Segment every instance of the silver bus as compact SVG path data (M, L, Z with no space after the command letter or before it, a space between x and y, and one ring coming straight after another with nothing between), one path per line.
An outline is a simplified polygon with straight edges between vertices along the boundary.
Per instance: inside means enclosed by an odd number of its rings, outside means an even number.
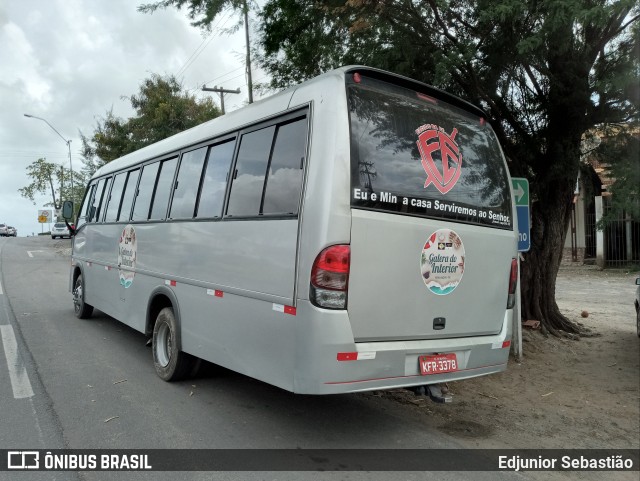
M77 218L72 257L71 286L76 316L87 319L95 308L149 336L157 375L168 382L186 377L198 358L296 393L327 394L430 385L503 371L508 362L517 278L517 229L509 174L499 142L481 110L463 100L415 80L371 68L354 66L340 68L117 159L98 170L89 184Z

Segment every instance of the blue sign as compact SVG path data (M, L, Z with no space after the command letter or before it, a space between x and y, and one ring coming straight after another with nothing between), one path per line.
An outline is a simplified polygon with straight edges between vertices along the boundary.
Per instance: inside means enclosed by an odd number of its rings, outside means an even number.
M516 206L518 222L518 252L526 252L530 250L530 233L529 210L529 206Z
M530 250L530 219L529 196L529 187L528 180L524 178L512 178L512 183L516 204L516 210L518 222L518 252L526 252Z

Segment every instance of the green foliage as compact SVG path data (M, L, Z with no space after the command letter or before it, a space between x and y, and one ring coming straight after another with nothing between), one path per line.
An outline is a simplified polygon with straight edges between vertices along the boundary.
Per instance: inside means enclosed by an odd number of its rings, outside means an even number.
M602 230L607 224L620 219L626 214L633 221L640 222L640 126L627 126L623 129L618 127L608 129L607 134L593 154L596 160L608 167L608 174L614 182L608 189L611 194L610 208L605 213L598 226Z
M162 0L153 3L138 5L138 11L145 13L152 13L159 9L165 9L171 7L178 9L188 5L188 16L192 21L192 25L207 31L211 31L212 23L216 16L228 9L243 12L254 4L249 0Z
M26 186L18 189L18 192L24 197L30 200L36 205L35 198L36 194L51 195L52 201L44 205L53 207L59 209L63 200L72 199L78 199L82 197L86 180L81 172L74 172L74 189L75 197L72 197L70 171L66 167L59 164L48 162L44 158L40 158L28 166L26 170L31 182Z
M56 197L56 191L53 185L54 181L59 185L62 183L63 169L60 165L48 162L44 158L40 158L27 167L27 175L32 181L30 184L18 190L22 196L30 200L35 204L35 194L46 194L49 189L51 189L52 199L52 204L47 204L47 206L52 205L56 208L60 207Z
M103 119L99 120L93 134L90 138L81 134L83 146L81 151L85 161L85 175L90 175L105 163L204 122L220 115L220 111L210 98L199 100L183 91L181 86L174 77L164 77L153 75L148 79L144 80L137 95L132 95L129 99L137 115L126 120L114 116L112 110L108 111Z
M433 0L425 2L402 0L268 0L261 13L261 66L272 75L272 88L282 88L344 64L361 64L386 69L418 79L461 95L486 110L511 162L512 174L529 178L541 198L550 180L575 181L579 166L581 135L594 125L637 119L639 110L638 63L638 18L640 8L635 0L554 0L543 2L531 0L476 0Z
M271 88L282 88L318 75L328 70L347 64L360 64L390 70L430 82L436 65L435 58L416 48L416 39L406 34L404 28L377 18L377 7L369 2L362 2L338 0L314 1L271 0L265 4L260 15L261 53L258 57L259 62L271 75ZM416 20L404 19L413 24ZM359 8L355 8L359 4L366 4Z

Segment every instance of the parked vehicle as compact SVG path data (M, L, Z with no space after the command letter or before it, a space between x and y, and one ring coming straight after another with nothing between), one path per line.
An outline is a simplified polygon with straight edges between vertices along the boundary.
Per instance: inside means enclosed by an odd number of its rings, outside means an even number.
M0 224L0 236L4 236L3 237L8 235L8 226L5 224Z
M6 235L10 236L15 237L17 236L17 231L15 227L9 226L7 228L8 234Z
M64 222L60 223L55 223L52 229L51 230L51 238L54 239L59 238L57 237L63 238L65 237L70 238L71 236L69 230Z
M509 174L498 140L482 110L454 96L414 80L366 67L343 67L114 160L98 170L89 183L76 223L70 278L76 315L86 319L95 307L150 337L156 373L167 382L186 376L197 357L296 393L325 394L424 386L504 371L507 366L515 306L518 231Z

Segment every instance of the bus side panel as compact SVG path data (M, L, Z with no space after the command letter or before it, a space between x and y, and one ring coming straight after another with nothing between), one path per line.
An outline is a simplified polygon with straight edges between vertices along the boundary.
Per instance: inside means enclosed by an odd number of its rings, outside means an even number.
M207 283L218 289L244 293L248 296L269 298L273 296L287 300L288 304L293 304L293 298L297 236L297 219L269 220L264 219L214 222L171 222L156 224L134 224L137 242L136 269L151 272L169 281Z
M258 299L227 293L216 295L200 287L179 284L174 288L180 300L181 316L190 322L182 322L182 350L201 358L232 370L290 391L293 391L295 324L300 321L292 309L284 310L284 306Z
M177 300L182 334L182 350L234 370L290 390L293 376L291 362L273 354L289 351L293 332L289 323L296 321L292 313L298 223L296 219L276 220L257 220L149 223L133 224L136 240L136 273L129 288L123 288L116 277L112 282L120 291L121 310L118 319L139 331L144 331L147 313L147 301L157 287L162 286L173 291ZM117 251L118 236L112 235L113 250Z
M338 244L349 244L351 232L350 182L350 166L349 127L343 77L339 75L321 85L299 87L292 98L292 104L313 102L311 121L311 132L306 170L306 179L302 209L299 255L297 295L298 299L308 300L311 271L316 256L326 247Z
M115 318L120 318L120 305L119 278L117 266L118 246L112 242L112 238L118 239L123 226L113 225L103 225L87 224L79 231L74 240L74 257L82 259L85 288L85 299L88 304Z

